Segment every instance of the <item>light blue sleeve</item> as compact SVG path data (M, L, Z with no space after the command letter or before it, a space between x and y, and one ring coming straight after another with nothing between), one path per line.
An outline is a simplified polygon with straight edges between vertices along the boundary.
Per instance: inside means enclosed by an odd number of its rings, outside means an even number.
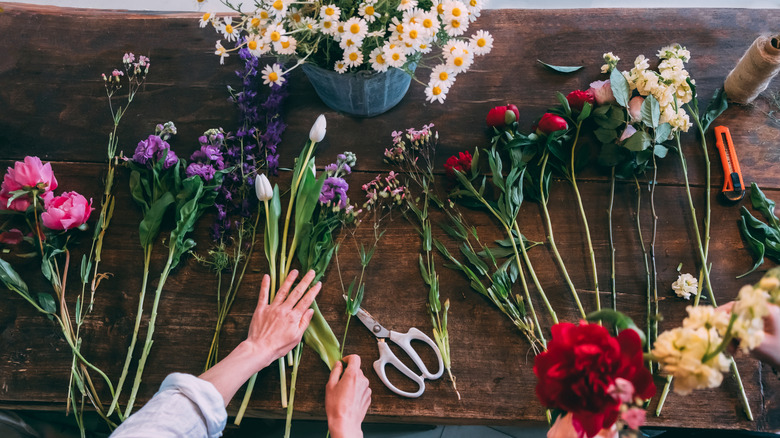
M157 393L145 406L122 423L109 438L142 438L157 437L161 438L190 437L217 438L222 436L222 432L226 425L227 415L222 396L211 383L188 374L174 373L166 377Z

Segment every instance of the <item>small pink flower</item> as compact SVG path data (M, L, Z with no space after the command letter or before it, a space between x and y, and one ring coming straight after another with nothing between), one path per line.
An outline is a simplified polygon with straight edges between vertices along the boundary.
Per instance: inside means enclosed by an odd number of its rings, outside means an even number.
M24 237L23 233L18 229L14 228L4 232L0 233L0 243L5 244L12 245L16 245L22 242Z
M591 83L589 91L592 93L595 98L596 103L600 105L608 103L612 103L616 102L613 92L611 88L611 84L609 80L604 81L596 81Z
M644 98L640 96L636 96L629 101L629 106L628 111L631 118L634 122L641 120L641 108L644 101Z
M646 410L639 408L635 407L629 409L625 411L621 414L621 419L626 422L629 428L636 430L645 423L646 415Z
M615 400L624 403L629 403L633 400L634 392L634 388L633 384L629 381L625 379L619 377L615 379L614 384L611 384L607 391Z
M88 201L81 195L76 192L66 192L61 195L53 198L46 202L46 210L41 215L41 219L44 226L53 230L67 230L81 226L87 221L92 211L92 200Z
M628 125L621 136L620 137L619 141L622 142L626 140L631 137L631 136L637 132L635 128L631 125Z

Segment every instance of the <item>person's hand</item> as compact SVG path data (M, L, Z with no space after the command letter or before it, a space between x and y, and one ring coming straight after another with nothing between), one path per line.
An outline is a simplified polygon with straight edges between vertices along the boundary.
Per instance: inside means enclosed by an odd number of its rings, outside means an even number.
M315 312L310 307L321 288L320 282L309 288L316 274L310 269L293 290L289 291L298 275L298 270L293 270L288 275L269 305L270 277L266 274L263 278L258 303L251 321L247 338L243 343L258 357L257 371L264 368L277 359L285 355L299 343Z
M337 362L331 372L329 380L326 386L326 393L325 406L329 429L333 438L351 437L363 437L361 424L371 403L371 390L368 385L368 380L360 369L361 359L355 354L342 358L347 365L345 370L341 361Z
M764 340L761 345L752 351L751 354L758 359L770 365L775 368L780 368L780 307L771 303L768 308L769 314L764 319L764 327L765 335Z

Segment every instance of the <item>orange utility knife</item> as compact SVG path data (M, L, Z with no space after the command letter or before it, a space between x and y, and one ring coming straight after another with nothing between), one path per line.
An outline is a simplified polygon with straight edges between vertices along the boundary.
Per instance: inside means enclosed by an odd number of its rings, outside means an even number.
M724 171L724 185L722 191L723 196L728 200L735 202L741 200L745 194L745 187L735 148L728 128L724 126L716 126L714 130L716 138L716 147L718 148Z

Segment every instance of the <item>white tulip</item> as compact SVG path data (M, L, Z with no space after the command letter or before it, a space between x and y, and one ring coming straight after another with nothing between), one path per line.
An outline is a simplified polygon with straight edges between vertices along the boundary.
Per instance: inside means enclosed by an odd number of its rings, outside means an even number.
M310 131L309 137L312 142L316 143L321 142L324 137L326 133L326 121L325 116L321 114L317 119L313 125Z
M257 174L255 181L255 189L257 198L261 201L265 201L270 200L273 196L273 189L268 179L265 174Z

